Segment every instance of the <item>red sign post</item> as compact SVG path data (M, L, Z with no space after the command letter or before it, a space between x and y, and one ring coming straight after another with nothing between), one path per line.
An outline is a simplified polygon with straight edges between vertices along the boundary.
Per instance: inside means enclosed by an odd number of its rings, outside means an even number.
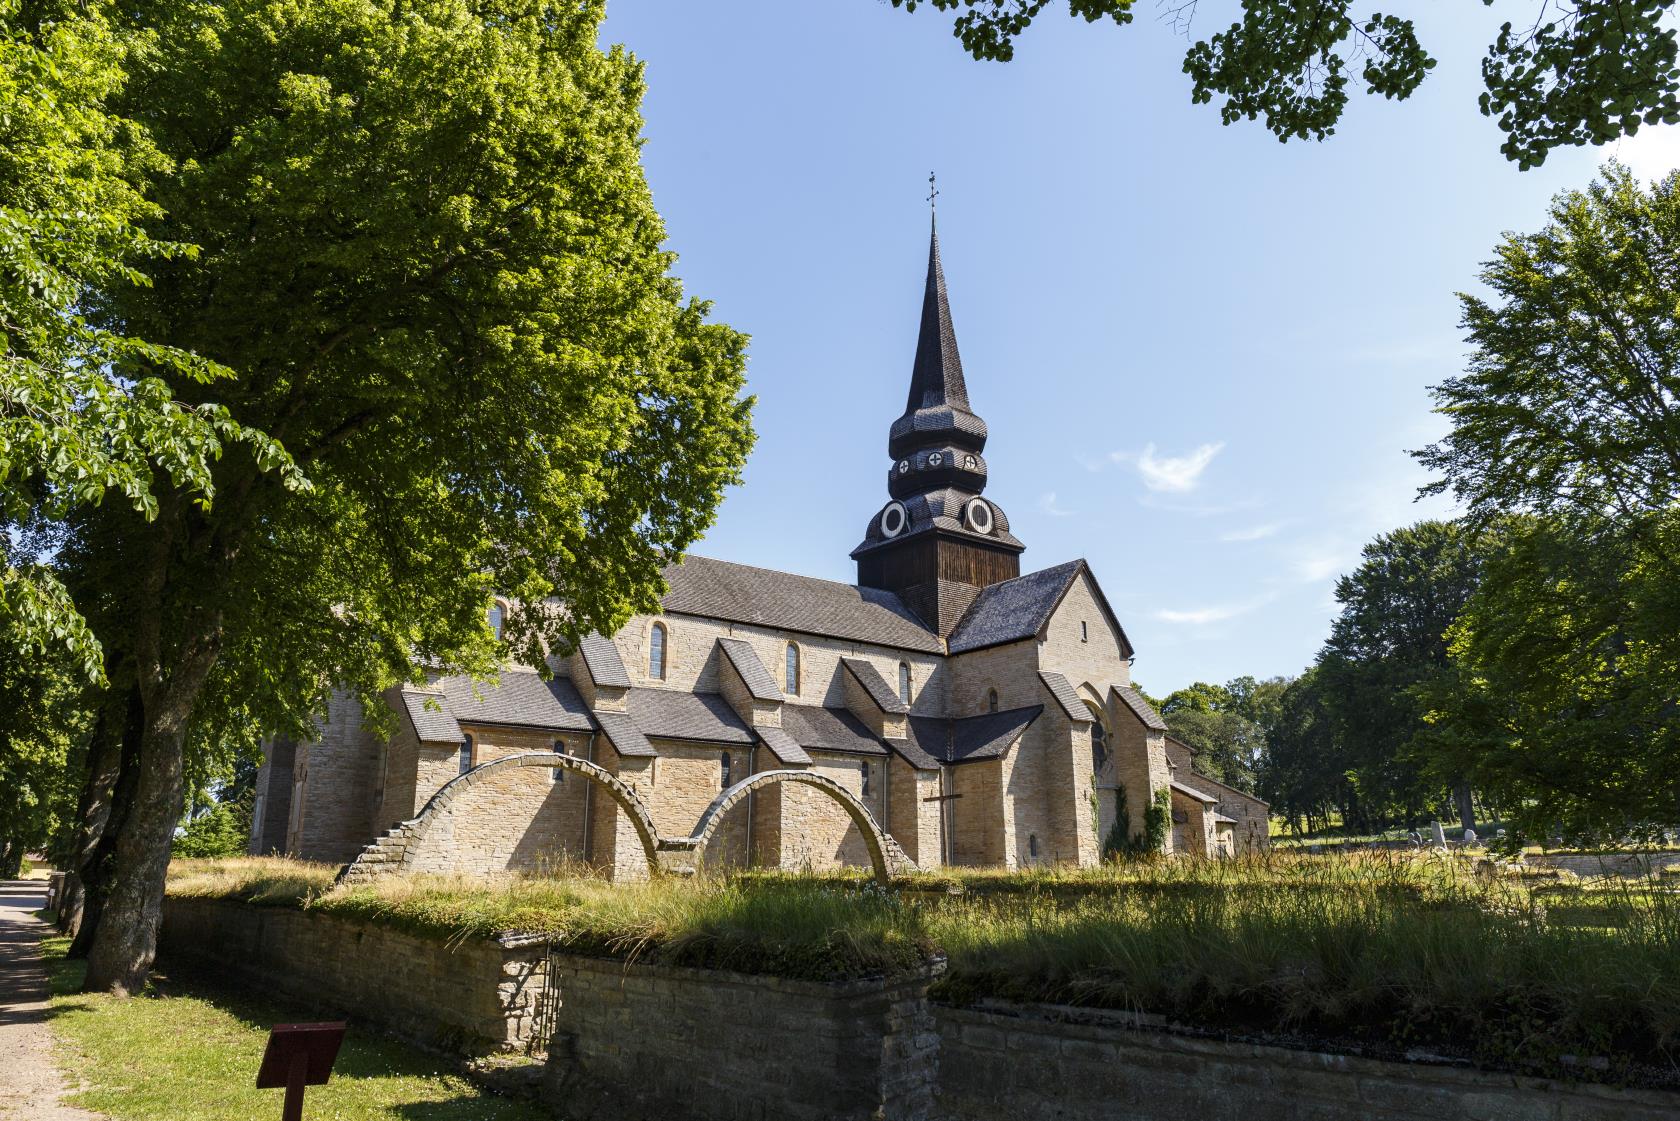
M319 1085L327 1082L346 1029L345 1022L282 1024L272 1028L256 1082L257 1089L286 1087L282 1121L301 1121L305 1085Z

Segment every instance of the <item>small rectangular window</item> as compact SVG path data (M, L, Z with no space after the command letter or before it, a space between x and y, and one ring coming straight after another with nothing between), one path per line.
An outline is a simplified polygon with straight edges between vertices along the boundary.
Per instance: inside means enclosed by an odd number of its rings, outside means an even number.
M721 755L720 776L720 789L727 789L731 784L732 761L729 753L725 752Z
M860 764L861 788L861 797L866 800L871 797L872 785L872 768L867 760Z
M554 754L563 756L569 754L564 740L555 739L552 745L552 750ZM551 773L551 782L560 783L564 781L565 772L563 768L552 768Z
M459 749L458 758L458 774L464 774L473 767L474 744L472 736L468 735L464 737Z
M1080 633L1082 642L1088 642L1088 623L1083 620L1080 623Z

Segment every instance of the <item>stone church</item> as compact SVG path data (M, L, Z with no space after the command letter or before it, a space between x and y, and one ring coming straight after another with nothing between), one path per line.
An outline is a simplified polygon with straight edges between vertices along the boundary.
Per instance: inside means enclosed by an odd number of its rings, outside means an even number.
M854 550L855 586L694 556L668 568L662 609L551 661L549 675L511 664L491 684L447 675L388 694L398 730L389 740L366 731L355 699L335 696L310 742L271 741L259 777L251 851L378 867L489 872L586 864L620 877L644 874L663 848L703 853L707 865L816 868L865 863L885 848L903 866L1095 864L1109 839L1145 834L1145 813L1166 790L1172 812L1168 852L1214 857L1266 844L1265 803L1195 773L1192 755L1129 680L1134 649L1087 562L1079 559L1022 575L1022 543L985 491L987 426L970 405L934 233L906 408L889 427L887 497Z

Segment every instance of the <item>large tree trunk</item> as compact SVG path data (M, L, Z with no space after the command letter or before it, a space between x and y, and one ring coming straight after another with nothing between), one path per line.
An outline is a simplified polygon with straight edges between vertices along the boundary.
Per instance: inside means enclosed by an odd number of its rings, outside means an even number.
M77 885L67 929L73 937L67 956L77 960L88 957L115 873L116 844L133 803L138 786L141 739L144 725L142 707L137 688L129 687L125 707L108 710L117 714L110 722L118 731L114 738L115 762L110 766L111 782L103 811L93 805L78 824L78 863L70 879ZM84 827L90 829L84 848L80 834Z
M75 831L65 862L66 872L57 919L58 928L73 935L80 927L85 896L83 877L110 816L113 796L121 766L124 728L127 722L125 710L117 701L129 691L110 691L103 697L90 739L83 786L78 802Z
M141 744L139 777L133 805L116 839L114 874L90 949L84 989L132 996L143 989L156 953L171 842L183 811L185 791L183 757L187 714L170 712L148 720Z
M190 499L177 491L154 524L135 601L134 643L135 677L143 714L134 798L115 838L113 875L88 955L84 990L129 995L142 991L155 958L172 840L185 806L184 749L194 709L219 653L222 615L212 597L190 596L188 606L172 603L171 571L180 561L177 546L190 558L217 558L186 581L188 588L220 588L233 553L216 545L214 530L202 523L189 530ZM165 639L165 615L171 623Z
M1455 798L1462 827L1466 829L1473 829L1475 825L1475 813L1471 789L1468 783L1461 783L1454 791Z

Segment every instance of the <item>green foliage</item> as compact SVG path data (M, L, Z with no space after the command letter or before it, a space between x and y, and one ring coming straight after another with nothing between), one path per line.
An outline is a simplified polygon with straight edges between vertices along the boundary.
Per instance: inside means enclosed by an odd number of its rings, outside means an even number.
M1593 844L1632 838L1648 842L1680 820L1680 717L1675 708L1675 682L1680 680L1680 583L1653 551L1680 547L1680 510L1640 517L1635 524L1526 518L1506 523L1501 549L1489 560L1487 577L1451 633L1456 679L1438 696L1436 716L1463 766L1473 769L1477 783L1502 794L1514 834L1543 841L1561 833L1569 842Z
M214 509L174 504L150 527L119 518L86 521L69 555L101 585L128 568L120 554L181 539L159 597L113 625L140 636L146 616L180 622L161 629L164 662L174 666L218 636L194 726L203 745L234 743L246 729L303 732L331 682L370 698L426 661L487 673L504 651L527 663L657 603L660 570L708 526L724 487L736 480L752 437L743 385L745 339L683 298L639 162L641 67L627 54L596 48L601 6L508 1L182 3L150 7L118 106L147 129L168 164L151 174L147 192L165 211L153 233L200 248L155 270L154 285L108 288L98 306L101 322L189 348L238 372L216 388L232 414L285 440L315 484L308 494L289 493L233 455L217 464ZM483 621L492 588L516 601L498 650Z
M249 800L237 802L215 802L188 819L172 845L172 855L177 858L223 858L240 856L246 852L251 834L251 804Z
M1535 19L1504 24L1481 64L1484 90L1478 106L1506 135L1500 151L1522 168L1537 166L1558 146L1604 143L1648 125L1680 121L1680 73L1674 29L1665 25L1674 0L1587 0L1555 11L1539 0ZM1367 93L1399 101L1411 96L1437 64L1420 42L1412 19L1389 13L1358 14L1347 0L1243 0L1241 20L1189 47L1182 69L1193 80L1192 101L1204 105L1219 97L1223 123L1261 118L1277 138L1323 138L1333 133L1347 107L1350 86L1361 81ZM1014 57L1014 42L1049 5L1049 0L892 0L893 5L913 12L924 2L941 11L955 11L954 33L975 59L1005 61ZM1132 0L1069 0L1069 14L1088 21L1132 22ZM1174 23L1186 31L1198 9L1194 2L1168 9Z
M211 464L230 446L243 446L263 467L280 469L289 486L305 485L277 442L234 419L227 409L208 400L185 401L171 379L195 395L230 372L192 352L90 324L84 314L104 285L146 285L146 268L192 256L190 244L152 237L142 227L160 217L134 180L165 165L145 133L107 107L122 86L131 46L106 23L98 7L47 13L6 0L0 8L0 203L0 463L0 627L25 654L69 649L84 676L97 681L103 673L100 644L48 562L52 542L40 540L42 528L113 493L148 519L157 513L159 489L177 487L208 503L215 493Z
M85 704L85 684L72 658L64 649L27 659L0 634L0 857L15 868L25 851L50 850L76 809L78 771L90 720Z
M1468 372L1434 388L1437 407L1453 426L1445 439L1414 454L1440 477L1428 490L1450 491L1483 521L1508 513L1614 514L1626 519L1680 502L1680 318L1675 309L1680 287L1680 174L1642 189L1629 170L1612 161L1586 191L1565 192L1553 200L1549 223L1536 234L1508 233L1479 275L1492 297L1460 296L1472 352ZM1680 554L1664 553L1680 571Z
M1245 675L1222 686L1198 682L1172 693L1157 706L1174 736L1195 751L1195 771L1249 792L1255 789L1256 769L1265 747L1267 734L1277 719L1279 702L1288 683L1282 678L1260 681Z
M1155 793L1150 805L1145 809L1145 827L1140 847L1144 852L1153 854L1164 852L1171 826L1171 791L1166 787L1161 787Z

